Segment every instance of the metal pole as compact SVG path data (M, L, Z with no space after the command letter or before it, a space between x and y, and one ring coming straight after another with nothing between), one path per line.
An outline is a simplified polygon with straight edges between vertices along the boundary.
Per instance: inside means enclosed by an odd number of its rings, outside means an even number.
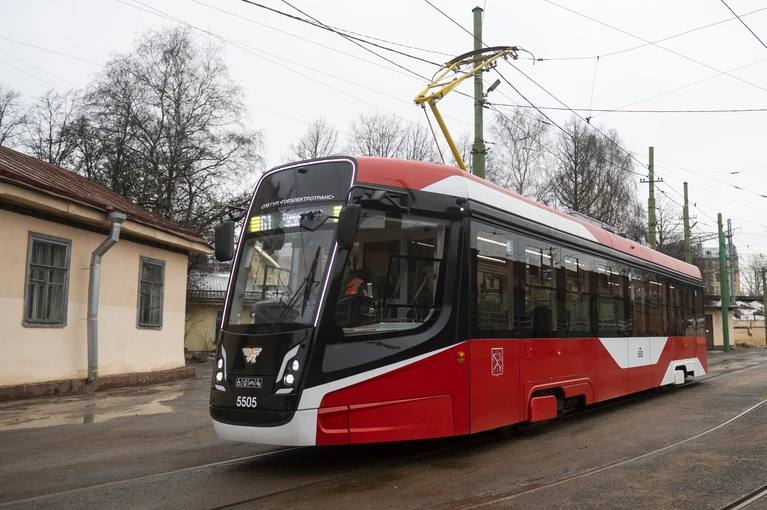
M684 254L685 262L692 264L691 236L688 197L688 183L684 181L684 195L683 216L684 238Z
M652 249L656 249L657 245L657 231L656 208L654 190L654 185L655 181L654 176L654 147L650 146L649 149L649 163L648 165L649 175L648 218L648 238L649 244Z
M765 342L767 346L767 268L762 268L762 294L763 310L763 314L765 326Z
M482 71L478 71L474 77L474 113L475 135L472 151L472 166L473 174L481 178L485 178L485 159L486 149L483 137L483 103L484 105ZM482 17L483 9L479 7L473 8L474 50L482 50ZM479 56L474 60L478 64L483 60Z
M728 275L725 248L725 238L723 230L722 214L718 212L718 226L719 248L720 282L722 313L723 337L723 347L725 352L730 351L729 336L729 300Z
M732 242L732 236L733 238L731 219L727 219L727 251L728 269L729 287L732 297L736 299L738 290L735 275L735 262L734 253Z

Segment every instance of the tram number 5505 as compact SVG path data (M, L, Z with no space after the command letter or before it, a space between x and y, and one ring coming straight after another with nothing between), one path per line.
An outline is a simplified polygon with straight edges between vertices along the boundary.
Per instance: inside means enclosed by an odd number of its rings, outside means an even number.
M236 396L236 407L244 407L253 408L257 407L257 398L250 396Z

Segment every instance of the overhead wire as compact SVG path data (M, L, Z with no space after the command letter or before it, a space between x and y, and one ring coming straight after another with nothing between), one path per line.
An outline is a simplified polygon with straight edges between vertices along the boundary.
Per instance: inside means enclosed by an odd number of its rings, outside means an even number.
M551 106L537 106L543 110L574 111L589 112L612 113L632 113L663 114L674 114L678 113L695 114L722 113L746 113L767 112L767 108L733 108L711 109L621 109L617 108L613 109L599 108L571 108ZM528 108L534 107L527 105L493 102L497 106L503 107Z
M511 66L553 98L563 106L563 108L571 112L585 122L632 159L640 164L641 168L647 168L646 164L637 158L629 151L624 148L600 130L591 124L582 116L567 105L542 85L522 71L516 66L509 62ZM554 121L547 115L538 106L534 104L525 96L496 68L495 70L504 81L509 85L529 104L531 108L535 109L545 118L562 131L567 133L565 129ZM430 5L462 30L474 37L468 30L443 11L435 6L428 0L423 0ZM693 203L693 207L699 212L713 221L713 217ZM623 168L633 174L644 177L645 176L631 169ZM682 196L675 188L669 186L669 189ZM669 198L667 193L663 190L658 189ZM677 205L681 205L678 202L672 199Z
M711 80L718 77L756 65L767 62L767 57L741 66L717 73L701 79L693 81L677 87L672 88L645 98L622 105L617 109L623 109L653 100L667 95ZM608 114L608 113L597 115L595 117Z
M139 0L132 0L136 5L131 4L124 0L115 0L125 5L162 18L188 27L218 39L225 43L252 54L276 66L280 67L328 88L382 112L387 115L391 115L403 122L418 127L417 123L396 114L377 105L311 76L283 64L265 56L261 53L271 54L262 50L257 50L247 45L222 36L206 29L201 28L144 3ZM325 72L276 55L270 54L280 59L292 62L296 65L334 78L340 81L380 94L397 101L409 104L409 102L372 88ZM292 120L299 120L285 115L279 115ZM260 109L276 116L275 112Z
M287 70L302 77L312 81L380 111L387 114L392 113L382 108L374 103L369 102L350 93L309 75L285 65L264 55L268 54L262 50L257 50L247 45L222 36L206 29L201 28L177 17L145 4L139 0L132 0L136 5L130 3L126 0L115 0L118 2L125 5L163 18L189 27L218 39L223 42L252 54L276 66ZM334 75L291 61L293 63L311 70L315 72L319 72L349 84L369 90L394 99L398 101L404 101L399 98L395 98L385 93ZM394 115L401 120L406 120L401 117ZM276 57L286 61L284 57Z
M725 0L720 0L725 7L729 10L758 41L761 45L767 49L767 45L743 20L741 16L740 16L727 4Z
M736 20L737 16L723 19L708 24L695 27L675 34L634 46L618 50L597 54L599 55L579 56L565 57L537 58L536 61L557 61L580 60L590 60L599 57L604 58L625 53L677 38L698 31L706 29L732 21ZM748 16L762 11L767 10L767 7L762 7L742 14L741 17Z
M83 58L63 52L40 46L15 39L5 36L0 36L0 39L12 42L21 45L33 48L38 50L55 54L62 56L85 63L101 67L103 63Z
M625 30L560 4L551 0L543 0L547 3L571 13L577 16L582 17L595 23L633 38L652 45L667 52L706 68L723 74L733 79L763 91L767 92L767 87L762 86L729 73L721 70L716 67L666 47L643 38Z
M2 64L24 74L31 77L48 84L57 89L58 85L50 81L35 74L29 72L6 61L0 60L0 64Z
M294 6L285 0L281 0L287 5L311 19L309 20L291 14L262 4L253 0L240 0L243 2L298 21L335 33L343 37L369 52L408 72L425 79L425 77L418 74L396 62L378 53L363 45L361 42L388 51L416 60L433 65L441 66L441 64L409 53L398 50L370 41L361 41L361 38L344 33L331 27L308 15L303 11Z
M347 56L366 63L389 71L394 72L412 79L416 79L411 73L407 73L397 68L393 68L372 60L367 59L360 56L299 35L276 27L268 24L262 23L253 19L222 8L218 6L208 4L199 0L189 0L189 1L207 8L260 27L283 34L284 35L321 47L333 52Z
M7 52L0 50L0 54L2 54L38 71L48 75L56 79L66 83L74 87L79 87L79 85L67 79L57 75L43 68L36 65L32 64L21 58Z

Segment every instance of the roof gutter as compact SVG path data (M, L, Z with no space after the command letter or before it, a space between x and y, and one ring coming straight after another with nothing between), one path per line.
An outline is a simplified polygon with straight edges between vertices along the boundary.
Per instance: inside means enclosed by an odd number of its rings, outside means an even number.
M89 274L88 303L87 312L87 337L88 369L87 382L94 382L98 377L98 314L101 268L101 258L112 246L118 242L123 222L127 219L126 213L114 211L107 214L112 226L109 236L92 252Z

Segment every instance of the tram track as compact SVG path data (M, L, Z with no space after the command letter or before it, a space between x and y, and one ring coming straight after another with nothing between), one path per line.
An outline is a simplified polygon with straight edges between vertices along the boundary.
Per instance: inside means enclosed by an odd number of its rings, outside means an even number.
M365 476L380 470L407 464L422 459L474 445L478 445L497 440L497 432L490 431L486 433L451 440L451 444L434 448L411 455L399 456L390 460L369 464L349 472L293 485L287 488L229 502L210 508L223 509L254 503L292 491L298 491L321 487ZM18 500L0 503L0 508L46 502L59 498L104 489L108 490L128 487L132 485L187 473L220 467L264 461L308 449L312 447L291 447L240 457L202 464L136 477L69 489ZM764 400L722 423L675 443L635 456L546 483L529 485L495 498L457 507L462 509L479 508L512 500L522 496L622 466L675 448L718 430L767 404ZM568 412L562 422L600 412L615 406L620 406L634 401L647 399L654 390L644 392ZM760 367L765 363L757 363L724 372L708 375L677 387L667 388L672 390L710 381ZM744 508L757 500L767 496L767 485L730 504L722 509ZM542 426L552 426L552 423L539 425L512 426L524 433Z
M720 510L740 510L745 508L767 496L767 484L762 486L736 500L721 508Z
M767 398L750 407L733 417L719 424L674 443L656 449L595 468L590 469L546 483L537 484L521 488L504 495L491 497L479 502L458 506L459 510L471 510L506 503L525 495L531 494L594 475L613 469L674 449L717 431L753 412L767 404ZM767 495L767 485L766 485L722 508L728 510L738 508L743 508Z

